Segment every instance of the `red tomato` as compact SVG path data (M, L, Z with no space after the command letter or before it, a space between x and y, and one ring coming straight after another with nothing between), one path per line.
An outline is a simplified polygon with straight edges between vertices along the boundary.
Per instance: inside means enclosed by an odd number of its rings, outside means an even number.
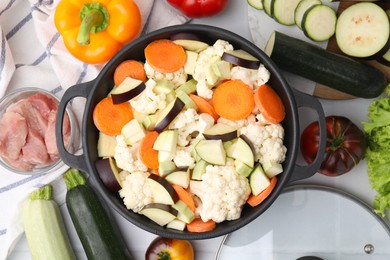
M228 1L229 0L167 0L167 2L181 11L182 13L191 18L197 18L215 15L224 9Z
M193 248L191 244L188 240L180 240L160 237L156 237L151 243L148 248L145 254L145 260L163 260L167 259L172 260L194 260L194 253Z
M357 127L350 119L340 116L326 116L327 136L327 141L325 153L323 161L318 172L328 176L339 176L351 170L363 158L366 147L365 136L362 130ZM301 136L301 149L303 156L307 163L313 162L317 153L319 144L319 125L317 121L307 126L304 130Z

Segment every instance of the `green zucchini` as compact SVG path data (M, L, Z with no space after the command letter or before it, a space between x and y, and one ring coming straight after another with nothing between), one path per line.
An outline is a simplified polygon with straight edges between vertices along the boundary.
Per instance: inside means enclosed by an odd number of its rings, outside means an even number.
M72 248L70 242L58 204L52 199L52 185L47 185L32 192L31 193L29 199L24 203L22 215L26 238L32 259L36 260L49 259L64 260L77 259Z
M132 258L128 249L117 227L109 217L107 210L95 192L86 182L85 178L81 172L76 169L70 168L64 175L64 180L68 190L66 196L66 203L70 216L85 252L89 260L93 260L100 259L104 260L113 259L117 260L124 259L128 260Z
M284 34L276 31L271 34L264 51L276 64L281 69L291 73L295 74L356 97L367 98L374 98L379 96L384 90L388 81L384 74L379 70L365 63L340 55L330 52L316 45L307 42Z

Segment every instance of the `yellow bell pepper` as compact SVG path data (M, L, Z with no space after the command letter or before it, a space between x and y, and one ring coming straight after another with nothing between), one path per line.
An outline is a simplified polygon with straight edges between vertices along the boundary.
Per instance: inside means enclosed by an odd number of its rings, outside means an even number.
M83 62L93 64L104 63L114 56L123 46L139 36L142 25L142 20L139 8L132 0L62 0L58 5L55 12L54 20L56 28L62 36L65 46L72 55Z

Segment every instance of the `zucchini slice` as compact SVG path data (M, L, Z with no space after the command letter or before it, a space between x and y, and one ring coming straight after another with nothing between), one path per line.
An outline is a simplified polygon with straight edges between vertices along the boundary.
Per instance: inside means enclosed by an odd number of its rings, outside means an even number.
M285 25L294 25L295 23L294 16L295 10L300 0L273 0L272 11L274 19L279 23Z
M302 25L302 29L305 35L312 40L318 42L325 41L332 37L335 33L336 24L337 18L336 12L330 7L326 5L321 4L317 4L310 7L304 14L301 25Z
M263 5L262 0L247 0L248 4L254 8L258 10L262 10L263 9Z
M265 12L268 16L273 17L272 9L273 1L275 0L262 0L263 8Z
M390 30L389 19L385 11L381 7L376 4L368 2L360 2L349 7L340 14L336 26L336 40L338 45L342 52L350 56L355 57L366 58L381 53L382 56L388 49Z
M298 4L294 12L294 20L296 25L301 29L302 29L302 25L301 27L303 17L305 13L308 9L314 5L323 3L320 1L322 0L301 0Z
M289 72L303 77L354 96L364 98L374 98L379 96L384 90L387 84L387 79L383 73L377 69L365 63L340 55L330 52L316 45L275 31L271 35L265 47L265 53L282 69Z

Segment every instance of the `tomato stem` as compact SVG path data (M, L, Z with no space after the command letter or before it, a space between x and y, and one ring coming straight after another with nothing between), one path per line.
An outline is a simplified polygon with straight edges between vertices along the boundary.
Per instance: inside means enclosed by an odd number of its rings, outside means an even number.
M332 151L336 151L338 149L342 147L344 140L345 142L345 137L342 132L341 127L341 126L334 122L333 123L333 134L332 138L327 138L327 142L328 141L330 145L329 146Z
M77 42L81 45L88 45L90 42L90 33L97 33L102 31L106 29L109 23L109 17L108 13L106 9L102 4L98 3L88 3L83 6L80 12L81 25L80 26L77 38Z
M158 256L158 260L170 260L171 258L170 253L166 251L162 251L157 254Z

